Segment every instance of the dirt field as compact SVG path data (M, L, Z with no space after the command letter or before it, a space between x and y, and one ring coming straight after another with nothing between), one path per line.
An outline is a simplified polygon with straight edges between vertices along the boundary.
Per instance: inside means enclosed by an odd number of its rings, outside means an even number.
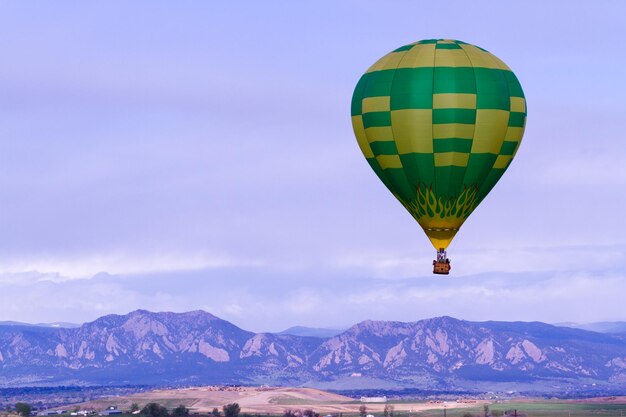
M320 390L307 388L222 387L197 387L191 388L168 390L158 390L126 396L108 398L81 404L81 408L101 410L112 404L123 410L128 410L133 402L142 406L149 402L156 402L170 409L182 404L191 409L192 416L197 413L206 414L216 407L221 410L222 406L229 403L238 403L244 413L281 415L287 409L311 409L323 415L343 413L345 417L358 415L361 402L348 397ZM576 400L521 399L496 403L490 401L476 400L438 402L414 401L408 400L390 401L394 408L394 414L398 417L434 417L443 416L445 407L447 417L461 417L467 413L477 416L484 416L483 405L488 404L491 410L497 410L501 412L517 410L519 416L530 417L587 417L591 416L622 417L626 415L626 397L604 397ZM366 403L367 413L378 417L382 416L385 403Z
M82 404L82 408L101 410L110 405L116 405L121 409L128 409L132 403L137 403L142 406L149 402L156 402L169 408L173 408L181 404L191 409L192 412L207 413L215 407L221 410L222 406L229 403L238 403L244 413L275 414L281 414L287 409L301 409L310 408L321 414L358 413L361 402L345 396L310 388L211 387L198 387L192 388L169 390L158 390L122 397L109 398ZM396 412L416 412L444 408L444 403L412 402L393 403ZM445 406L449 408L457 408L476 407L481 405L481 401L467 403L448 402ZM381 415L385 404L381 403L367 403L368 413Z

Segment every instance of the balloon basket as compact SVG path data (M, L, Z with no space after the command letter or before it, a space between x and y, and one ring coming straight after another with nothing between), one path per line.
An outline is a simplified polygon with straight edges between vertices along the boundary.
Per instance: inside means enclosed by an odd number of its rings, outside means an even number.
M434 261L433 264L433 274L437 274L448 275L451 268L450 265L449 261L447 262L440 262Z

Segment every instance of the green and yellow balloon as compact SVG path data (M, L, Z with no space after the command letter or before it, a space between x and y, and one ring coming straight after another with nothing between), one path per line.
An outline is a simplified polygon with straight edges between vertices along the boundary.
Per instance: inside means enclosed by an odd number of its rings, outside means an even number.
M361 77L354 91L351 110L353 127L360 148L371 167L379 178L422 227L436 249L446 249L464 222L494 186L509 166L520 145L526 121L526 103L520 83L510 68L494 55L479 47L456 40L433 39L421 41L400 47L381 58Z

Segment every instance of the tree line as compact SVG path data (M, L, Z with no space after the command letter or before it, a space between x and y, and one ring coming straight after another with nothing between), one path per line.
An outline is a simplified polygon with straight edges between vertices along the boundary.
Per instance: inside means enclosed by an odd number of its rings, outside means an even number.
M130 408L130 414L139 411L139 415L146 417L188 417L190 413L189 409L183 405L180 405L170 411L165 407L155 402L147 403L142 409L137 403L133 403ZM210 414L211 417L239 417L241 411L240 406L236 403L232 403L223 406L221 412L218 408L214 408ZM15 403L15 412L22 417L30 417L33 410L32 405L22 402Z

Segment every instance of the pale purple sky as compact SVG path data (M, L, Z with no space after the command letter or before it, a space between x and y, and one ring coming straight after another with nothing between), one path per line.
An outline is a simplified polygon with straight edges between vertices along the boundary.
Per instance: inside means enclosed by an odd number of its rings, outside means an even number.
M202 308L250 330L279 330L294 325L342 327L367 318L409 321L444 314L467 319L570 321L626 320L622 306L626 285L626 142L623 137L626 107L624 2L401 2L170 2L148 1L55 2L19 0L0 4L0 320L83 322L108 313L124 313L137 308L178 311ZM377 180L360 153L352 133L348 109L353 87L367 67L391 49L425 38L454 38L481 46L503 59L516 73L526 93L529 111L525 139L510 170L465 225L450 247L454 274L446 279L430 274L433 250L420 228Z

